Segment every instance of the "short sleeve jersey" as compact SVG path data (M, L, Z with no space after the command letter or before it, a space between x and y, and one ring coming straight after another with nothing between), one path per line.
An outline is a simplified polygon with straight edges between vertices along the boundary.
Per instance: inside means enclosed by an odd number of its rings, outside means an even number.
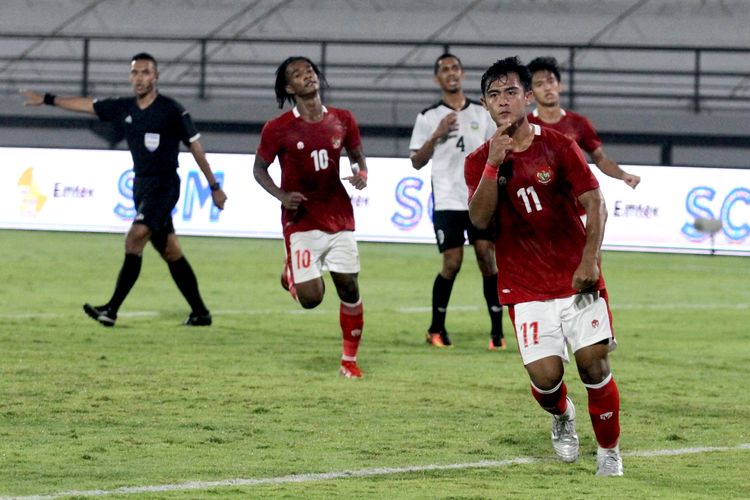
M584 225L577 214L575 201L578 196L599 186L576 143L556 131L533 125L535 134L531 145L525 151L510 153L500 167L497 211L495 215L498 227L498 236L495 244L498 269L498 288L501 303L506 304L562 298L578 293L572 286L572 277L580 262L586 237ZM465 158L465 176L470 195L474 193L480 181L489 151L489 141ZM604 289L604 281L601 275L596 289Z
M155 100L145 109L139 109L136 97L108 98L94 102L94 109L99 118L103 121L120 123L125 128L125 136L133 159L135 176L140 177L174 175L178 165L179 142L183 142L187 147L200 137L188 112L176 101L159 93Z
M432 180L433 198L435 210L468 210L468 197L463 175L463 166L466 155L473 151L492 136L496 126L483 106L477 102L467 99L464 107L458 113L458 129L452 132L441 142L436 144L432 158ZM412 151L419 150L429 139L443 118L455 110L441 101L420 112L416 119L409 146Z
M257 154L270 165L278 155L281 171L281 189L287 192L300 192L307 198L297 210L288 210L282 206L282 223L285 236L299 231L320 230L329 233L355 229L353 211L350 198L341 181L339 164L342 148L351 151L361 146L359 127L350 111L324 106L324 117L321 122L312 123L305 121L295 108L268 122L263 127Z
M590 154L601 146L602 142L589 119L584 116L572 111L561 110L563 116L557 123L548 123L541 120L537 108L527 115L529 122L535 124L553 129L572 139L585 151Z

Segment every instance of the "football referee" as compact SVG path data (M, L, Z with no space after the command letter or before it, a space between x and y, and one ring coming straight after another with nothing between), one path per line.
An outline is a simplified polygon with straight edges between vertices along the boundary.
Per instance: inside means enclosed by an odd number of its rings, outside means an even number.
M182 253L174 228L171 215L180 195L180 179L177 173L180 141L188 147L209 184L213 202L219 209L223 209L227 197L217 181L207 160L191 117L177 101L159 93L157 89L158 73L157 61L149 53L139 53L132 57L129 80L135 96L96 100L89 97L66 97L23 90L26 106L50 105L72 111L96 114L101 121L118 122L124 127L126 139L133 159L134 179L133 189L136 215L125 238L125 258L119 273L112 296L107 303L95 307L87 303L82 307L87 315L107 327L115 326L118 311L140 274L143 251L149 240L164 259L177 286L191 307L191 312L183 324L193 326L207 326L212 324L212 317L201 297L196 277L189 263Z

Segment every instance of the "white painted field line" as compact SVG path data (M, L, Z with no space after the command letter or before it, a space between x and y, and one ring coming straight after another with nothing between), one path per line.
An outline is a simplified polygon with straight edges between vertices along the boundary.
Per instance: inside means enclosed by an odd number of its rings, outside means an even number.
M743 310L750 309L750 303L722 303L716 304L706 303L686 304L657 304L615 304L611 306L614 311L621 310ZM333 314L338 311L323 309L306 310L301 308L287 309L252 309L219 310L211 310L214 316L246 316L281 314L296 315L318 315ZM62 313L48 313L38 312L0 313L0 320L49 319L64 318L82 315L77 311ZM420 314L431 312L431 306L412 306L392 309L378 309L381 311L391 311L403 314ZM119 318L152 317L157 317L162 314L157 311L124 311L118 314ZM449 310L453 312L470 312L483 310L487 307L483 305L460 305L450 306ZM368 308L369 312L377 309Z
M657 303L653 304L614 304L610 306L613 311L622 310L739 310L750 309L750 304L746 303L721 303L717 304L705 303L688 304L686 303L670 304L666 303ZM486 305L480 305L449 306L448 310L453 312L458 311L466 312L477 311L486 309ZM427 306L418 306L416 307L407 307L397 308L396 311L400 313L422 313L431 312L431 307Z
M396 312L405 314L422 313L428 313L432 311L432 306L415 306L413 307L401 307L396 309ZM486 309L486 305L481 307L478 305L450 305L447 310L450 312L470 312L477 311L481 309Z
M418 466L371 468L367 469L320 473L301 474L264 478L240 478L212 481L193 481L162 485L121 487L109 490L72 490L43 495L0 497L0 500L51 500L69 496L78 497L99 497L113 495L179 491L191 491L234 486L251 486L314 482L339 479L381 476L447 470L460 470L482 468L501 468L509 466L530 464L553 460L548 458L520 457L514 459L439 465L437 464ZM625 457L648 457L671 456L730 451L750 451L750 442L732 447L700 447L666 450L638 451L623 453Z
M279 309L273 309L217 310L211 311L214 316L232 316L245 315L249 316L277 314L287 314L291 315L306 314L321 315L335 312L323 309L307 310L300 308L287 310ZM76 316L84 317L83 311L75 311L60 313L35 313L31 312L21 313L0 313L0 319L13 319L17 320L32 319L51 319L66 318ZM126 311L122 312L118 312L118 318L157 317L162 314L158 311Z
M746 303L725 303L713 304L709 303L687 304L682 304L656 303L654 304L614 304L610 307L614 310L633 310L637 309L656 310L682 310L686 309L703 310L718 310L725 309L736 310L750 309L750 304Z

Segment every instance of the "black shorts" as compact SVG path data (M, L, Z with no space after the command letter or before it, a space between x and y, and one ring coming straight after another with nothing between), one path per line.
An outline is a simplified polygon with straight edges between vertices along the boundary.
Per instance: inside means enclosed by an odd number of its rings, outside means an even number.
M463 246L468 235L469 244L473 244L477 240L486 240L494 243L496 236L496 232L493 225L483 230L478 229L471 223L468 211L446 210L434 211L433 218L433 223L439 251L442 253L446 250Z
M134 201L137 212L133 224L143 224L149 227L154 235L160 234L165 235L174 233L174 228L172 220L172 212L179 198L180 192L180 177L176 175L168 177L135 177L133 186L134 192Z

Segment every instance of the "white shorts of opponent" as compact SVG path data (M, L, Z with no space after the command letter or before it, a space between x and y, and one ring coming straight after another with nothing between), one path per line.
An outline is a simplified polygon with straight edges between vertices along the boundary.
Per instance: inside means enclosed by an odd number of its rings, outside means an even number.
M346 274L354 274L360 271L359 257L356 240L353 231L342 231L335 233L328 233L318 230L292 233L289 238L289 249L290 253L287 257L290 263L295 283L301 283L315 279L320 278L324 270Z
M610 321L608 303L596 292L589 292L558 299L520 303L513 306L513 322L519 349L524 365L546 357L559 356L565 363L569 362L568 346L574 353L581 348L595 344L603 340L609 340L609 351L615 350L616 345Z

